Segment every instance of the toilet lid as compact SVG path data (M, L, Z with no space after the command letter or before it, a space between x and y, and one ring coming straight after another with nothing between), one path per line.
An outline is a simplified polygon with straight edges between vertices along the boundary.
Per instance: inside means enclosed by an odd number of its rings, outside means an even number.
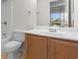
M12 42L8 42L5 46L6 47L13 47L18 45L22 43L21 42L15 41L10 41Z

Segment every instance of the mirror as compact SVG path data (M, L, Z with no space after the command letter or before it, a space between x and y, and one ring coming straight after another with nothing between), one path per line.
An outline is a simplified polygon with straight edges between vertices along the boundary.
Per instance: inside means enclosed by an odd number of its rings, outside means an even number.
M50 26L54 26L67 27L74 27L74 17L73 19L74 11L74 0L50 0Z

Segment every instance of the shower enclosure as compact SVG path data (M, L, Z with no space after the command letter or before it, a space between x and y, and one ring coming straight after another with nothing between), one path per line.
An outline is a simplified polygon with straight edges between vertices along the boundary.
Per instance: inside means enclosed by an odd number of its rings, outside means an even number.
M9 0L2 0L1 3L1 50L2 52L4 48L4 44L5 46L6 42L9 42L7 41L11 38L12 32L12 25L13 21L11 20L13 20L12 15L12 2Z

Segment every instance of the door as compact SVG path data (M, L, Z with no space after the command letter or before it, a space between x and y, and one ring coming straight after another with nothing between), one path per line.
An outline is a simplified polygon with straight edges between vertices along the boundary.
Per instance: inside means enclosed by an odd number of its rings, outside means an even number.
M55 46L54 42L55 44L54 39L48 39L48 59L55 59L55 49L54 51L55 47Z
M77 59L77 43L73 42L65 41L59 40L55 40L55 59Z
M27 49L26 54L26 58L29 59L47 59L47 39L43 37L32 35L26 35L26 37L25 44L27 48L26 51Z

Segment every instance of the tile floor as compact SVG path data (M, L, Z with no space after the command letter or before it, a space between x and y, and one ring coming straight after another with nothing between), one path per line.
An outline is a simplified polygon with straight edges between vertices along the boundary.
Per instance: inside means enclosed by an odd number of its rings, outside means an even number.
M8 54L6 53L2 53L1 55L1 59L8 59ZM24 53L23 55L17 58L18 59L24 59Z

